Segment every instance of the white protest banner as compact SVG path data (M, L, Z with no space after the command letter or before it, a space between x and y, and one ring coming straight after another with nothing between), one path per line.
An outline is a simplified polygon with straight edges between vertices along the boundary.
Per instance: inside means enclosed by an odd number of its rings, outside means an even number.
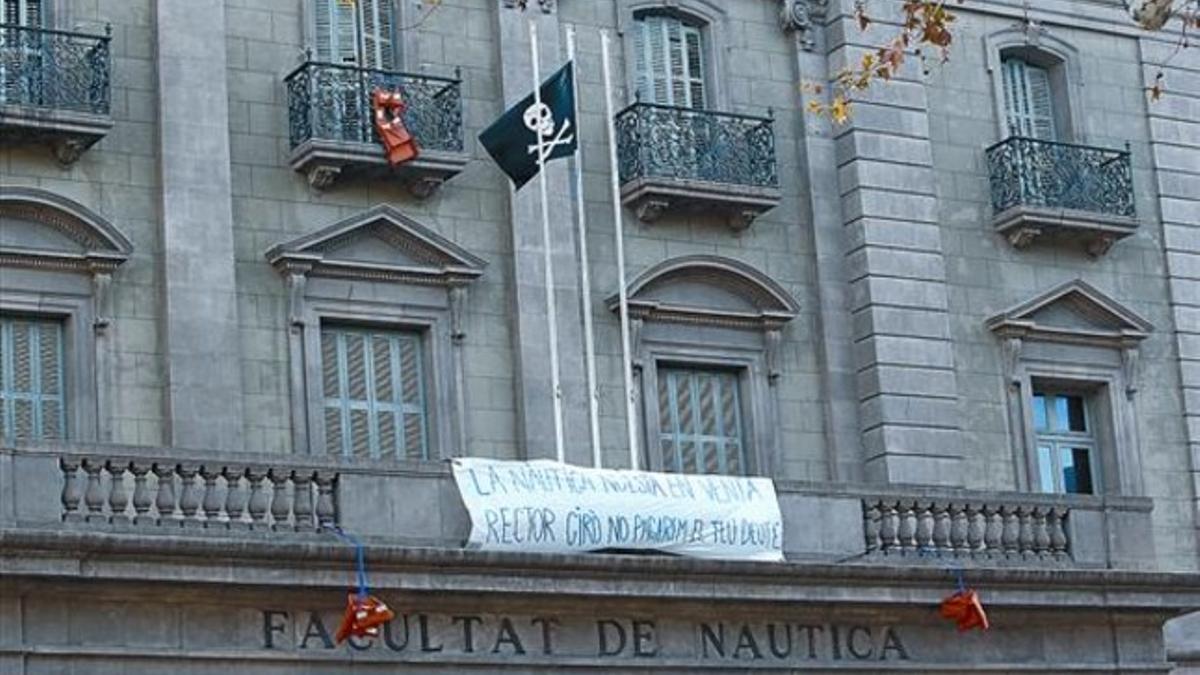
M452 459L453 473L472 525L467 548L498 551L569 553L609 549L652 550L701 558L770 561L782 561L782 520L772 480L765 478L676 474L585 468L547 460L523 462L473 458Z

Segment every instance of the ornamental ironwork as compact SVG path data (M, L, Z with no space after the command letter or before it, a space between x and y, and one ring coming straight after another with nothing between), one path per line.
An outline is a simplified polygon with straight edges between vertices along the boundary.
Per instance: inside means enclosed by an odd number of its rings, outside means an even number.
M461 81L456 79L308 61L286 77L285 84L288 93L289 139L292 148L312 140L354 143L379 143L374 127L370 96L376 89L400 93L406 107L403 116L405 126L415 137L423 150L462 152L464 146L462 122Z
M615 121L618 143L620 180L623 184L636 179L662 178L761 187L778 187L773 118L724 113L643 103L635 103L617 114Z
M1130 152L1014 136L986 149L993 207L997 214L1016 206L1077 210L1114 216L1135 217Z
M100 115L110 115L110 35L94 35L5 24L0 24L0 106L17 106Z

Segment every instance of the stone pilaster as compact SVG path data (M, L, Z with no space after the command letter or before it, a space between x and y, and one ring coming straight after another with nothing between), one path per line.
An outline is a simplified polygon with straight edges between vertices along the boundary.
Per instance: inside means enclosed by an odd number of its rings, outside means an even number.
M233 244L225 35L225 3L221 0L157 0L155 21L158 64L160 152L163 305L163 337L166 366L167 442L174 446L236 451L243 448L242 390Z
M1196 515L1200 517L1200 59L1188 49L1172 56L1176 34L1160 34L1142 38L1141 47L1143 64L1168 63L1163 69L1168 90L1162 100L1148 104L1149 126L1152 160L1156 171L1158 200L1157 209L1161 213L1167 273L1183 393L1183 405ZM1159 67L1152 65L1143 65L1146 86L1151 86Z
M939 229L926 93L918 65L912 62L889 85L874 88L868 97L855 103L852 121L833 130L848 276L865 478L872 481L954 485L962 484L962 456L944 260ZM858 63L863 53L874 48L871 35L861 33L855 25L853 0L830 2L827 32L830 73ZM876 15L886 12L882 4L872 7Z
M528 458L555 457L555 440L551 386L544 273L540 193L536 178L510 197L513 252L514 295L513 320L517 374L518 437ZM577 257L568 161L554 161L547 166L548 189L563 404L566 461L585 465L591 462L584 371ZM528 2L523 10L516 0L501 0L496 2L502 87L505 110L533 90L528 21L535 21L538 29L541 73L543 80L565 63L565 46L560 44L560 28L554 2Z

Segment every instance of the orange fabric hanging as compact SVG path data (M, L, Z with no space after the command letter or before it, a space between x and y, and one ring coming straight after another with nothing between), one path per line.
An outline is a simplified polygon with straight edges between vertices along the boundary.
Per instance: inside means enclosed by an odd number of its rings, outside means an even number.
M983 630L988 630L990 624L977 592L972 589L966 589L955 593L941 601L941 613L943 617L955 621L959 631L966 631L976 628Z
M374 112L374 125L384 147L389 164L395 166L414 159L419 155L420 149L415 139L405 126L403 120L403 114L407 107L399 92L387 92L376 89L372 94L372 105Z
M334 637L339 645L349 637L377 637L380 633L380 626L395 618L395 613L376 597L369 595L363 597L352 591L348 596L347 606L340 625Z

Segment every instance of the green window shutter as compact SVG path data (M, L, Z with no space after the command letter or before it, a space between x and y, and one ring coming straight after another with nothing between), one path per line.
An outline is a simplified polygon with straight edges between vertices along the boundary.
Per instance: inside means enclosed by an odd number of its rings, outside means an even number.
M428 459L427 419L424 382L421 361L420 336L412 333L342 328L323 328L321 338L327 451L331 454L377 458Z
M1007 123L1010 135L1047 140L1055 140L1057 136L1054 122L1053 93L1048 70L1028 63L1019 58L1007 58L1002 63L1003 85Z
M659 104L702 109L706 105L703 33L700 28L686 23L673 16L651 14L637 17L634 35L634 56L637 90L642 101Z
M660 368L658 375L659 429L659 448L662 453L664 470L673 472L732 475L743 475L748 471L741 420L738 375L728 370L676 368Z
M34 319L2 317L0 321L0 436L11 439L44 440L65 438L66 418L63 361L62 322Z

